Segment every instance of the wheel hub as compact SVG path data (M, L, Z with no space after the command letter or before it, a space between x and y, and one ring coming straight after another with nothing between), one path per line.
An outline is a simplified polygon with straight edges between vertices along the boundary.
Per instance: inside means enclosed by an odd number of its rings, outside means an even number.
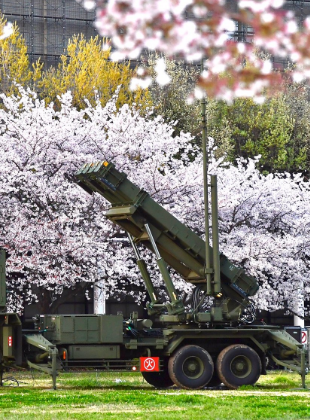
M239 378L243 378L247 376L248 376L251 371L251 361L245 356L241 355L236 357L231 361L231 370L234 375Z
M194 379L200 377L203 372L203 364L201 360L199 358L195 357L189 357L184 361L183 366L183 370L184 374L192 379Z

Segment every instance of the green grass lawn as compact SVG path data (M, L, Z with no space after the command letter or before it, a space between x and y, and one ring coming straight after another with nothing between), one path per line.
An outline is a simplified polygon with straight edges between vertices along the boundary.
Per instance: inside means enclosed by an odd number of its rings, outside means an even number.
M57 381L58 389L55 391L51 389L51 379L46 375L38 373L22 372L13 372L11 380L7 380L4 387L0 388L0 419L84 419L113 419L117 420L146 419L185 419L282 419L310 419L310 391L298 389L301 385L300 376L296 374L283 372L271 372L266 376L262 376L255 387L247 387L234 391L222 389L189 391L176 388L172 388L168 390L158 390L148 385L138 373L107 373L101 372L61 373ZM310 375L305 384L310 388Z

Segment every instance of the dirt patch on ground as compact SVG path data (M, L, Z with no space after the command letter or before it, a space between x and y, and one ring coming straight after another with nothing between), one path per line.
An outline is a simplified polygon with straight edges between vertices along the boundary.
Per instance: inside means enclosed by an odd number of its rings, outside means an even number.
M202 395L216 398L221 396L225 397L230 396L262 396L260 395L269 396L297 396L305 398L310 398L310 389L303 390L305 389L287 391L283 391L253 390L196 390L198 391L192 390L187 390L189 391L178 389L173 392L174 395ZM158 391L165 395L171 395L172 389L169 393L166 391Z

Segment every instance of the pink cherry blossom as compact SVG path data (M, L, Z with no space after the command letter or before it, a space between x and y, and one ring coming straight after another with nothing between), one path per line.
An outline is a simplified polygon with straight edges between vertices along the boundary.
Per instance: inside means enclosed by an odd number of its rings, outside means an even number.
M161 52L170 58L178 58L190 62L198 62L204 58L209 71L207 80L201 77L196 83L210 96L230 101L244 92L247 97L251 91L254 99L261 100L264 89L278 83L280 75L265 71L266 67L271 67L272 59L261 59L256 55L259 48L273 56L291 61L295 64L294 71L298 80L308 79L310 75L310 51L309 47L310 39L309 19L307 17L301 25L292 11L284 10L284 0L238 0L234 2L221 0L106 0L91 1L96 7L96 26L102 36L111 38L114 49L111 57L116 60L137 59L145 49ZM245 47L241 48L240 43L232 42L232 34L236 28L236 21L250 30L244 34ZM166 81L165 73L158 78ZM137 80L132 86L140 86ZM84 2L88 8L90 1ZM147 84L152 80L147 79ZM244 63L248 63L246 69Z

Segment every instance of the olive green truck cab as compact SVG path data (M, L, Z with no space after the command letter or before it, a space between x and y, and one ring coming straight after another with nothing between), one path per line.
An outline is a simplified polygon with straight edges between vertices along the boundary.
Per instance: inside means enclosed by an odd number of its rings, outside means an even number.
M1 358L0 369L1 377L5 368L13 364L27 365L52 375L55 388L57 371L80 367L119 371L123 370L140 371L147 382L154 386L165 388L174 384L181 388L194 389L217 386L222 383L232 390L242 385L254 384L262 374L266 374L266 362L267 358L276 364L298 372L305 378L305 352L302 345L279 327L253 324L254 318L253 308L250 298L256 294L258 287L256 280L234 265L213 247L208 248L213 263L211 268L206 270L206 244L202 239L152 199L149 194L135 185L110 162L98 162L84 165L77 173L78 183L88 194L99 193L113 205L106 213L106 217L126 231L149 296L147 307L148 317L139 320L137 313L132 313L130 319L124 319L122 315L41 315L36 318L33 331L22 332L18 315L5 313L5 273L1 279L0 286ZM149 274L147 265L140 255L140 246L145 247L155 254L157 266L168 297L168 302L162 302ZM170 273L170 267L194 286L190 305L185 305L174 286ZM210 184L216 186L216 178Z

